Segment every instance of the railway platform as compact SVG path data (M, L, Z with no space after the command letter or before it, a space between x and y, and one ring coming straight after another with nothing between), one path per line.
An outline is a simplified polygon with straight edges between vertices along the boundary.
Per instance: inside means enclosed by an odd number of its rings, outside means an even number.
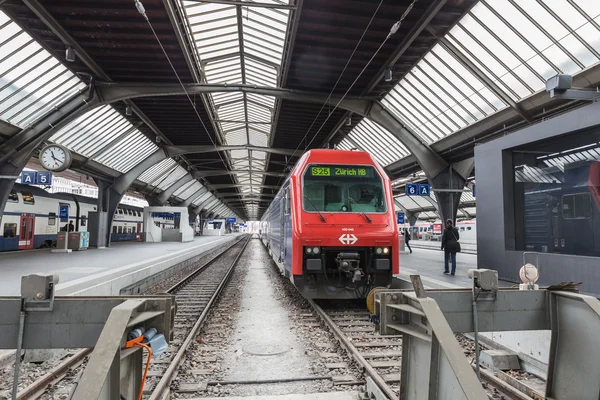
M182 262L203 254L218 246L233 240L237 234L223 236L200 236L188 243L149 243L129 242L115 243L110 247L102 249L90 249L82 252L64 253L52 253L48 250L38 250L22 252L0 253L0 270L3 278L0 282L0 296L19 296L21 276L33 274L45 275L58 274L60 278L56 293L61 296L70 295L119 295L121 288Z
M457 268L454 276L443 274L444 262L444 253L441 251L418 248L414 247L412 254L406 253L402 253L400 257L400 274L395 277L410 282L410 275L420 275L423 282L426 288L439 289L471 288L472 284L472 280L467 277L467 270L477 268L477 254L457 253ZM499 280L500 287L511 287L515 283Z

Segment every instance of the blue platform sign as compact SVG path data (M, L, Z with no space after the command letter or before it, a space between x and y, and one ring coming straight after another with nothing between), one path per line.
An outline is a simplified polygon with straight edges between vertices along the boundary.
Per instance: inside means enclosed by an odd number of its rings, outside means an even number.
M68 219L69 215L69 206L67 205L60 205L59 210L59 217L61 220L65 220Z
M36 172L34 171L23 171L21 175L21 183L29 185L36 184Z
M419 185L415 184L406 184L406 195L411 196L420 194L419 193Z
M214 218L207 218L207 222L215 221L214 220Z
M236 222L236 218L228 218L227 221L227 223L234 223Z
M36 172L36 183L37 185L50 186L52 181L52 174L51 172L47 172L41 171L43 172Z
M400 224L404 224L405 222L405 214L403 213L397 213L397 223Z
M419 184L419 195L422 196L429 196L430 194L430 185L428 184Z

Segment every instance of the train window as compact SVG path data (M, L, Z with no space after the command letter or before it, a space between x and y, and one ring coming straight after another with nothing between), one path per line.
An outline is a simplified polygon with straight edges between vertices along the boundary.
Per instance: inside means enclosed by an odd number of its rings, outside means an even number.
M123 232L123 228L122 226L118 226L117 234L118 232L118 234L122 234Z
M467 227L467 229L469 232L472 228L473 227Z
M284 204L284 213L285 215L289 215L291 210L290 191L289 187L285 189Z
M12 238L16 237L17 225L16 223L5 223L4 226L3 236L6 238Z
M24 204L29 204L31 205L35 204L35 200L33 194L30 192L21 192L23 197L23 200Z
M17 190L11 190L10 194L9 192L8 201L11 202L17 202L19 201L17 192L15 191Z
M117 213L122 215L123 214L123 210L119 208L117 209Z
M86 226L87 218L86 216L81 216L80 221L80 225L82 226Z
M56 225L56 213L54 212L50 212L48 216L48 225Z
M386 207L382 180L373 166L336 165L311 165L305 171L303 177L303 209L309 212L314 211L367 213L372 212L386 212Z
M134 233L135 235L136 231L136 227L132 227L131 233Z
M112 229L112 233L115 234L117 233L117 226L113 226Z
M465 227L460 227L460 232L461 232L465 231Z
M587 219L591 218L592 214L591 195L588 193L580 193L582 194L566 195L562 196L562 203L563 219Z
M127 212L127 214L131 216L132 215L133 215L132 211L128 209Z

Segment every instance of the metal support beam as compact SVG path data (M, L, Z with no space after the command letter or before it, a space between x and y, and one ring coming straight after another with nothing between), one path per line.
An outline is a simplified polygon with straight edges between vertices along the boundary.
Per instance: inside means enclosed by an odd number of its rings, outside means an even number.
M187 198L179 205L182 207L186 207L190 206L190 205L194 199L195 199L203 193L208 192L208 190L206 187L202 187Z
M183 186L188 183L195 179L190 174L186 174L186 175L170 186L165 190L157 197L157 201L162 205L164 205L175 192Z
M373 77L372 81L365 87L367 88L363 93L363 95L367 95L371 93L379 83L384 76L385 70L393 67L396 62L400 59L426 27L442 8L446 4L446 0L434 0L429 2L427 9L422 12L418 21L413 24L411 30L406 35L387 60Z
M250 184L214 184L216 185L211 185L212 188L217 189L229 188L238 187L250 187ZM269 189L273 189L275 190L279 188L279 186L275 185L253 185L253 187L264 188Z
M195 154L208 153L218 151L247 150L278 154L290 156L294 155L294 150L292 149L272 148L268 147L245 145L219 145L215 146L209 145L191 145L187 146L165 146L164 148L170 158L177 155L190 154L194 153ZM298 157L302 154L296 154Z
M296 8L296 6L290 4L274 3L264 3L251 1L233 0L190 0L191 2L195 2L210 3L231 5L249 7L265 8L278 9L283 9L292 10Z
M445 221L449 219L455 222L457 213L460 203L461 195L467 181L474 167L474 157L452 165L445 169L429 182L438 189L433 191L437 201L438 210L441 220Z
M252 171L248 169L227 170L221 169L223 170L205 170L193 171L192 175L196 178L215 176L228 175L244 173L248 173L248 174ZM289 175L288 173L253 170L253 172L257 174L261 174L266 176L285 177Z

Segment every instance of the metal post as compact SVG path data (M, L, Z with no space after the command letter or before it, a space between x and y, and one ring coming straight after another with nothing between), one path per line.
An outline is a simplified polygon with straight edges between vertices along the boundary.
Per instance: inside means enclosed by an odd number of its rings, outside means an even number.
M473 321L474 327L474 333L475 351L476 367L477 379L481 380L479 360L479 352L478 333L478 329L477 306L477 298L475 294L475 279L473 279L472 294Z
M23 342L25 319L26 314L24 310L24 300L22 299L21 303L21 307L19 331L17 349L15 360L15 364L13 380L12 400L17 400L18 383L19 377L20 368L21 354Z

